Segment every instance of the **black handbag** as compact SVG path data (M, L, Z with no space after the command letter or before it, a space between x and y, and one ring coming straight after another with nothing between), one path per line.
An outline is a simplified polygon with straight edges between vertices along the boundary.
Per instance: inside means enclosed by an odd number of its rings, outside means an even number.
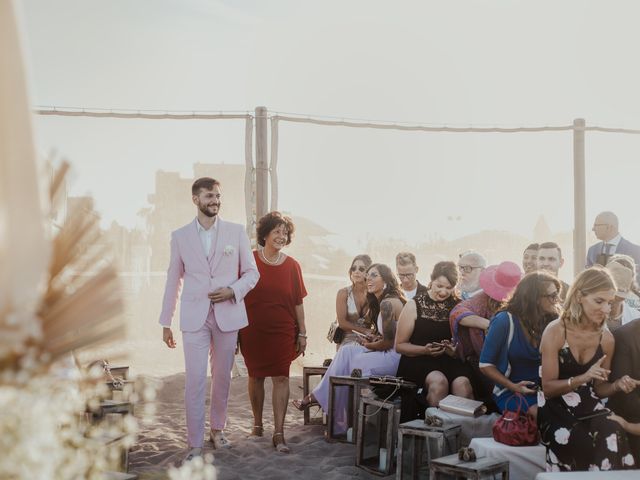
M336 320L330 324L330 327L327 336L328 341L338 344L342 343L343 339L344 339L345 333L339 326L338 321Z
M386 400L391 400L397 397L401 393L401 389L415 390L417 387L416 383L406 381L399 377L389 376L372 376L369 380L371 391L379 398Z

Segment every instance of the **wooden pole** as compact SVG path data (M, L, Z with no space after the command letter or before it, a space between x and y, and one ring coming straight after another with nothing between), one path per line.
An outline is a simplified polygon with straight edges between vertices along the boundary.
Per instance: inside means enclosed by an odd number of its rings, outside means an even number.
M259 219L267 213L268 203L268 175L269 171L267 158L268 154L267 149L268 145L267 136L267 111L266 107L256 107L255 111L256 127L256 218Z
M573 145L574 167L574 232L573 236L574 262L574 276L584 269L586 256L586 219L585 156L585 119L574 119L573 124Z

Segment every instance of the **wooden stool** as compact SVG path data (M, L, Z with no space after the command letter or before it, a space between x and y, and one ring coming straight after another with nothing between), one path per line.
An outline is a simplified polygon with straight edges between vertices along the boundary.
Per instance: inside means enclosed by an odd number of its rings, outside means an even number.
M423 420L414 420L400 425L398 429L397 461L396 480L410 479L416 480L428 474L430 460L457 452L459 445L461 426L455 423L445 424L441 427L427 426Z
M365 397L363 396L360 401L356 455L356 466L376 475L388 475L393 472L396 441L400 415L400 399L384 401L373 396Z
M119 414L124 415L129 414L133 414L133 405L129 402L123 401L103 400L100 404L98 410L91 412L91 421L95 422L99 421L109 414Z
M369 378L345 376L332 376L329 380L329 391L327 421L327 440L332 441L338 441L350 443L356 443L358 431L358 409L361 395L361 391L369 386ZM344 433L336 433L334 427L334 415L336 388L341 388L348 387L347 420L347 431Z
M439 477L439 473L460 477L479 480L488 476L492 479L495 474L501 473L503 480L509 480L509 462L497 460L487 457L481 457L474 461L468 462L459 459L457 454L456 454L432 460L430 464L430 480L435 480Z
M312 376L319 376L322 378L326 372L328 367L321 366L319 367L303 367L303 398L307 398L311 390L309 379ZM324 415L311 417L310 412L311 408L307 408L303 411L303 425L309 425L324 424ZM312 407L312 408L317 408L320 413L319 407Z

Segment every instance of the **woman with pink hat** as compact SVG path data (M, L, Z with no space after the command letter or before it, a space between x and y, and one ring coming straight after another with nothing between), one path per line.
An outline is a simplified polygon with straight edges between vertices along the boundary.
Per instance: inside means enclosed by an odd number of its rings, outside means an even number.
M470 298L459 303L451 312L449 319L454 343L458 343L458 353L474 370L474 388L478 399L491 403L491 383L479 370L479 358L485 339L485 334L489 327L490 320L500 308L502 303L513 291L522 277L522 273L518 265L512 262L506 261L498 265L492 265L483 270L478 280L483 291Z
M506 403L514 393L523 394L526 401L527 414L536 417L537 389L540 385L539 372L541 357L539 350L540 340L545 327L552 320L558 317L561 285L557 277L545 272L537 271L525 275L516 288L512 296L505 304L502 310L493 318L480 355L479 366L481 371L494 383L493 398L498 408L502 412L506 409L517 408L517 402Z

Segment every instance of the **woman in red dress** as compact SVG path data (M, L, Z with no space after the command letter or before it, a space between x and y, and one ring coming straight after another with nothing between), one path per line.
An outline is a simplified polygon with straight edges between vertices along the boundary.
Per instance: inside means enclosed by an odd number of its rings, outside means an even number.
M257 242L263 248L253 251L260 275L259 284L244 298L250 324L240 331L240 345L249 374L248 389L254 420L251 437L261 437L263 432L264 381L266 377L272 377L273 391L272 397L274 420L273 445L279 453L290 453L284 438L284 423L289 397L289 372L291 361L305 352L307 340L304 316L303 299L307 294L303 281L301 269L297 261L283 253L282 248L291 243L294 226L290 218L274 211L267 214L260 219L257 226Z

